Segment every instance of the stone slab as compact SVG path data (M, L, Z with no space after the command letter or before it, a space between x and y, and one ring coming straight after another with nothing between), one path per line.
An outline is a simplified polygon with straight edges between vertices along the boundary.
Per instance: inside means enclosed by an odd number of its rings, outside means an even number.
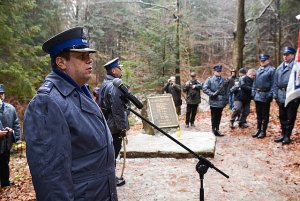
M170 139L168 137L161 134L152 135L142 134L138 134L136 135L129 135L128 138L129 143L127 144L126 149L127 150L126 155L127 158L153 158L157 157L168 158L194 158L195 156L191 154L186 150ZM168 133L173 137L180 142L193 151L197 154L206 157L214 157L215 151L216 141L216 137L210 132L196 132L184 130L181 130L181 136L177 137L175 133ZM121 151L121 155L123 155L123 148Z

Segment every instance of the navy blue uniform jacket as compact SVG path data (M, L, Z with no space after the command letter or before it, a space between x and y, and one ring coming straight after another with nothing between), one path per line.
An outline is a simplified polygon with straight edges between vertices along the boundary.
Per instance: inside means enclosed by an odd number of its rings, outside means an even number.
M24 134L27 146L26 149L27 157L33 183L36 193L37 200L49 201L90 200L88 201L117 200L115 180L114 153L111 135L103 115L95 101L79 91L75 87L52 71L46 78L45 82L30 102L26 110L24 120Z

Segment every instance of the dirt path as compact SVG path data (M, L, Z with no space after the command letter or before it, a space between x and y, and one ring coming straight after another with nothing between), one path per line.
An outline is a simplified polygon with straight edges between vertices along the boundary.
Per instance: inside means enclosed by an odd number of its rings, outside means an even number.
M293 201L300 200L300 122L298 121L292 136L293 141L291 145L285 146L273 142L274 138L279 132L279 128L277 116L277 107L272 106L271 120L268 132L268 137L260 140L251 138L251 133L255 131L255 116L253 112L253 105L249 120L250 127L246 129L241 129L237 128L233 130L228 128L229 112L225 110L222 121L221 129L226 136L217 139L217 144L215 158L209 160L218 168L231 177L227 179L214 170L210 168L204 178L205 200L210 201L278 201ZM199 192L200 182L199 177L195 170L197 159L175 159L155 158L153 159L128 159L125 173L126 185L118 189L119 200L123 201L174 201L199 200ZM34 200L34 193L26 160L27 158L16 155L11 159L12 179L17 184L10 188L0 189L0 201L15 200ZM210 116L209 112L202 112L197 114L196 126L195 130L204 131L210 130ZM133 135L140 130L140 126L136 126L131 132ZM182 115L181 119L182 129L184 124L184 118ZM118 161L118 170L121 166L121 161Z
M293 144L286 146L272 142L280 130L277 122L276 109L273 104L272 115L267 137L264 139L254 139L250 136L255 130L255 117L252 105L252 112L249 118L249 128L245 129L238 128L231 130L228 125L229 117L230 113L226 109L224 113L221 127L225 137L217 138L217 145L215 157L211 161L215 166L231 177L227 179L214 170L210 168L204 178L205 200L217 201L251 201L255 200L262 201L285 201L300 200L300 122L298 122L294 130L293 139ZM125 186L118 188L118 192L120 200L137 201L162 200L166 201L183 200L199 200L199 194L200 180L195 168L198 160L192 159L128 159L125 175L127 184ZM198 114L195 130L206 131L210 129L210 116L208 111ZM181 128L184 129L183 116Z

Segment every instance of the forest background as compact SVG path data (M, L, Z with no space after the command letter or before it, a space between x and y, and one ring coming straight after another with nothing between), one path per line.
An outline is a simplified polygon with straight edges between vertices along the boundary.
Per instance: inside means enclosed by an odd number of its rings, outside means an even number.
M0 82L5 84L7 97L16 105L20 112L19 116L23 116L24 108L17 105L26 105L43 82L44 78L51 70L49 56L43 52L41 47L44 41L55 34L71 27L82 25L87 28L90 46L98 50L93 59L94 78L90 82L91 89L102 82L104 73L103 64L114 57L120 57L123 67L123 81L130 85L134 93L143 92L143 94L159 92L170 75L177 75L177 82L183 83L189 79L189 74L192 70L198 73L198 78L203 81L211 74L211 67L216 64L222 64L227 72L232 68L238 69L242 67L253 68L258 67L258 54L263 53L269 54L274 67L280 64L282 47L289 46L296 48L297 34L300 25L295 18L300 9L299 0L155 0L10 0L0 0Z

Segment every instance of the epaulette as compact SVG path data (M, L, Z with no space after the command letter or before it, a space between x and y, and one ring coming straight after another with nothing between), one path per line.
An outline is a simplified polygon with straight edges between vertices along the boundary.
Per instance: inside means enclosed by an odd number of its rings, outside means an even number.
M54 85L53 83L49 81L45 81L43 85L38 89L37 93L40 93L49 94L52 89Z

